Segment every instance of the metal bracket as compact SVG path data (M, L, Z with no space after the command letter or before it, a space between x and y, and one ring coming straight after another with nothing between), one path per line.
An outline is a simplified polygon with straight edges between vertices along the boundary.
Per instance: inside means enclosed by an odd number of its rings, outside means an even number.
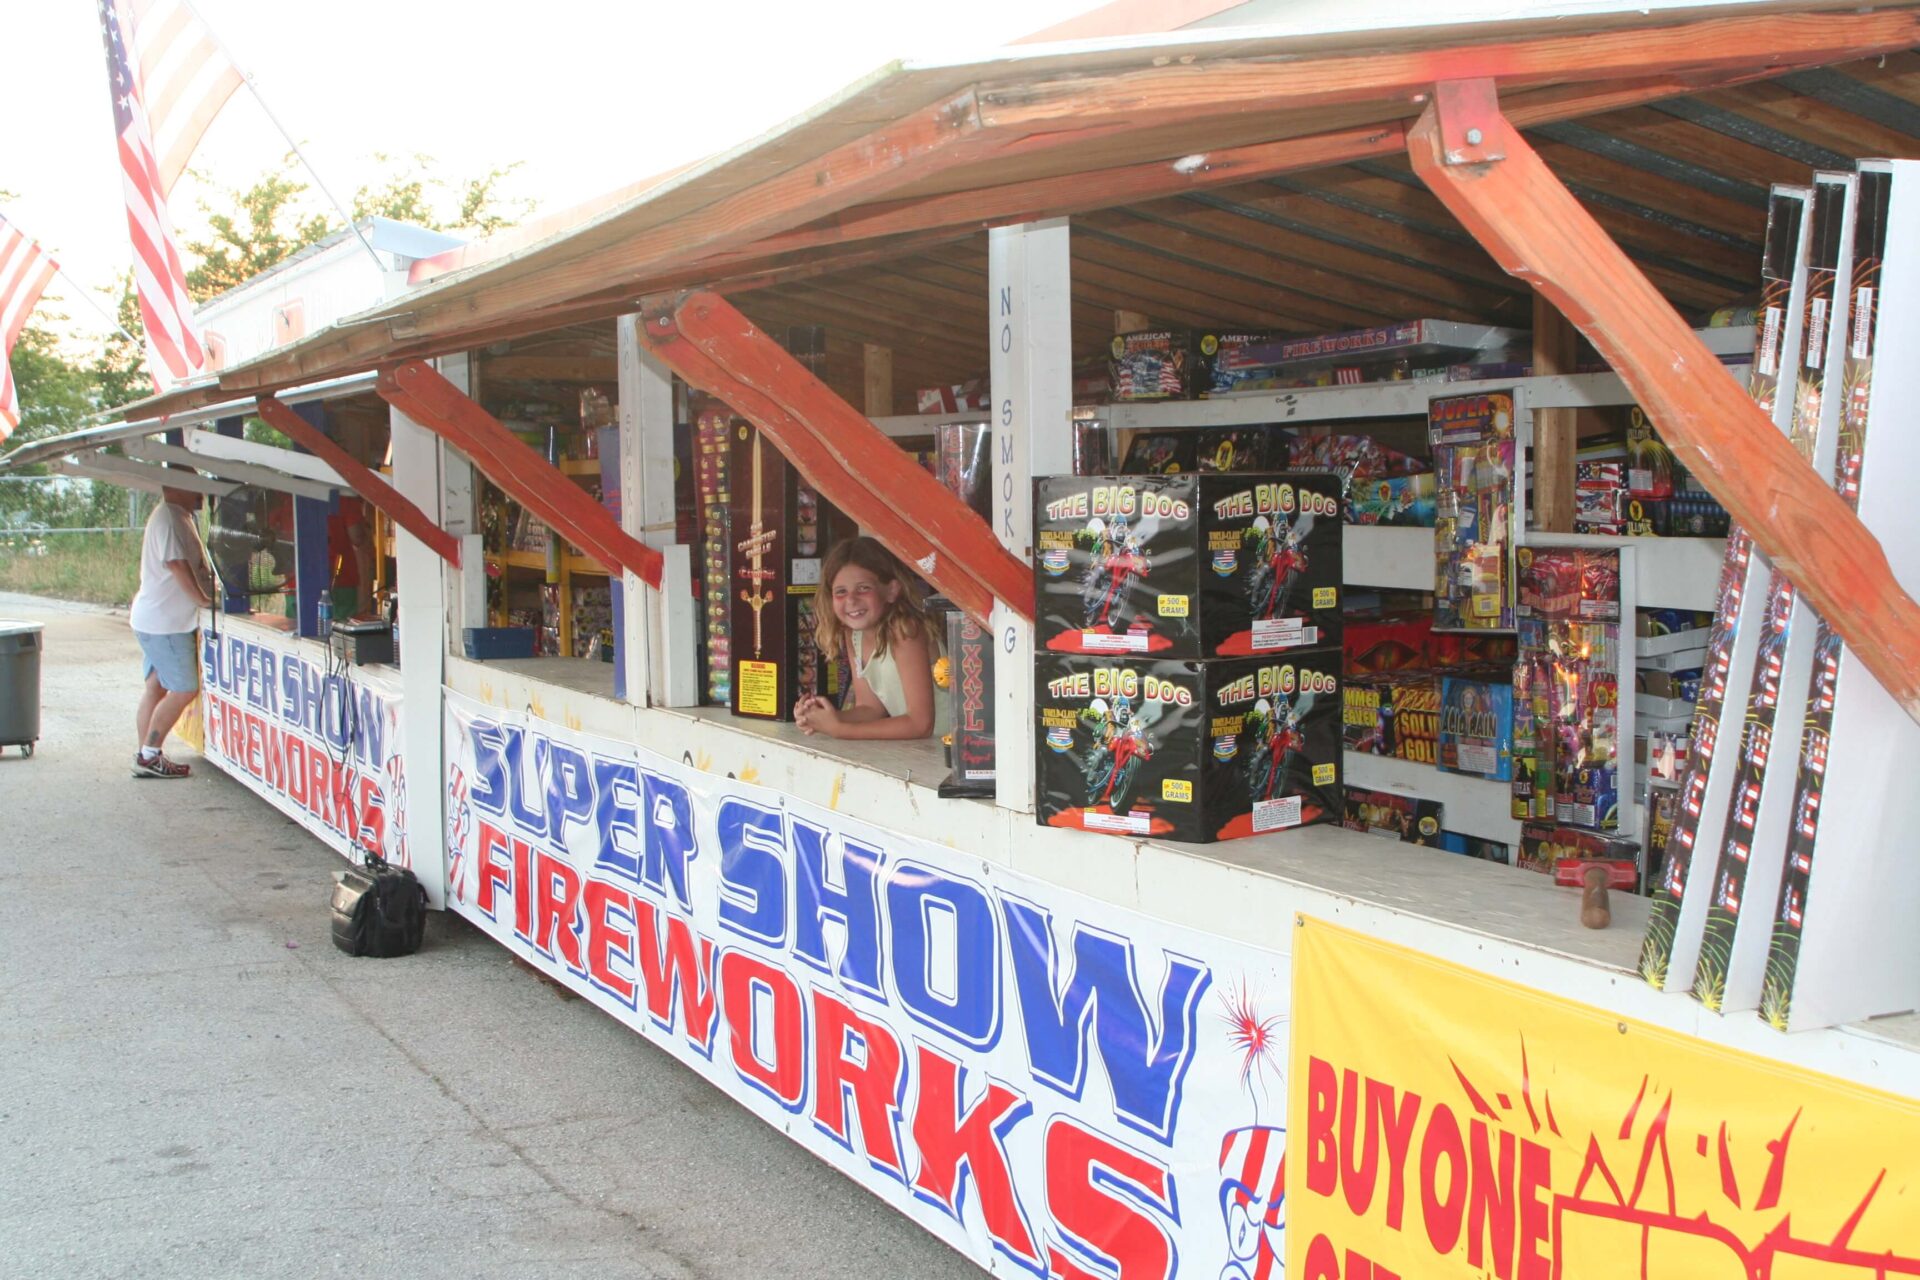
M1501 116L1495 82L1490 78L1481 78L1439 81L1435 84L1433 103L1443 148L1444 163L1451 166L1493 163L1506 159L1504 145L1500 140L1505 123Z

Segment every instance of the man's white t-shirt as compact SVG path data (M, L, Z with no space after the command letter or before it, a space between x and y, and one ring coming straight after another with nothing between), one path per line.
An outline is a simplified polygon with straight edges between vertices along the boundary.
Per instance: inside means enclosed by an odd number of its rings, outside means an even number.
M199 606L193 596L187 593L167 566L169 561L182 560L192 567L204 562L204 553L191 513L163 499L149 517L144 532L139 590L129 608L129 622L133 630L154 635L190 632L197 626Z

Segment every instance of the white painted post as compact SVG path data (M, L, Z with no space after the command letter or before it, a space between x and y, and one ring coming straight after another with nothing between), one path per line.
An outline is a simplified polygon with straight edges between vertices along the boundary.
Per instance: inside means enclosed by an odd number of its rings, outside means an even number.
M637 335L641 316L632 313L617 320L622 528L631 536L663 552L671 569L677 557L685 567L685 548L675 551L676 535L674 455L675 396L671 371L647 352ZM666 572L657 593L630 572L623 577L624 676L627 700L638 705L691 706L699 702L693 642L694 604L685 573Z
M1071 343L1069 229L1064 219L989 230L989 322L994 480L993 525L1002 545L1027 564L1031 562L1033 477L1071 471ZM997 603L991 621L996 643L995 685L997 802L1001 807L1026 813L1034 810L1033 626Z
M448 610L455 636L465 627L482 627L488 624L486 605L487 580L483 540L480 529L475 471L466 456L441 444L436 438L442 491L441 522L444 528L462 542L461 569L446 572ZM476 392L473 363L467 353L442 357L436 364L445 377L470 395Z
M473 526L471 466L441 445L439 438L395 409L390 412L393 486L428 517L463 537L463 569L452 572L436 553L403 529L396 529L395 549L400 605L396 626L401 658L402 695L397 748L404 758L408 780L403 813L412 868L426 889L431 907L444 910L446 873L443 804L445 782L442 731L442 690L451 619L458 619L464 607L464 578L470 575L484 581L484 563L470 562L466 549ZM443 361L442 371L464 389L468 374L462 357L457 368Z

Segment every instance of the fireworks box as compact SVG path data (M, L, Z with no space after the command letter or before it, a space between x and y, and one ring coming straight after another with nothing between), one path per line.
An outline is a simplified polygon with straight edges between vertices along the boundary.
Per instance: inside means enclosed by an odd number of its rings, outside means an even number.
M831 541L854 534L854 525L806 486L776 447L752 425L738 418L728 421L728 545L724 547L727 594L723 597L729 640L731 709L738 716L787 720L798 697L810 694L836 696L843 688L840 656L819 653L815 638L815 600L823 555Z
M1450 772L1470 774L1508 783L1512 777L1513 690L1511 685L1448 677L1442 681L1438 735L1439 767Z
M1272 428L1264 426L1213 429L1199 432L1197 469L1203 472L1240 472L1263 471L1287 467L1284 442L1276 441Z
M1431 612L1346 617L1344 625L1345 672L1349 676L1375 676L1400 671L1423 670L1431 666L1433 634Z
M1343 736L1346 749L1362 753L1393 757L1430 765L1436 763L1439 713L1439 691L1435 680L1414 674L1411 678L1383 679L1377 677L1349 680L1343 687Z
M1345 813L1343 825L1352 830L1394 838L1402 842L1437 847L1441 841L1443 822L1443 805L1438 801L1349 786L1345 788Z
M1202 662L1119 657L1041 655L1035 662L1037 818L1040 824L1139 837L1210 843L1342 818L1339 653L1326 649L1300 653Z
M1155 330L1116 335L1111 342L1109 368L1109 394L1113 403L1124 403L1188 398L1190 389L1192 338L1182 331Z
M1341 632L1342 535L1338 480L1328 475L1270 472L1173 476L1051 477L1035 481L1035 546L1039 645L1054 652L1121 654L1174 658L1240 656L1339 645Z
M1550 823L1522 823L1520 851L1515 866L1552 875L1565 860L1574 859L1600 862L1611 870L1620 862L1637 868L1638 845L1635 841L1590 830L1560 826Z
M1134 436L1119 468L1119 472L1130 475L1169 475L1190 473L1196 470L1196 433L1191 431L1174 431L1161 433L1141 432ZM1090 474L1086 470L1076 467L1075 475Z
M951 720L949 740L950 776L937 788L942 798L994 796L996 777L995 706L993 695L994 655L992 634L974 619L956 610L947 616L946 639Z

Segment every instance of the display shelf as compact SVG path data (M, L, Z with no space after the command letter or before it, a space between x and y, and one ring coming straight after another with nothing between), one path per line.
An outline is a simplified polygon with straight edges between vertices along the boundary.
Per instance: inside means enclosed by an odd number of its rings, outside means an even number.
M1720 572L1726 549L1725 538L1655 537L1631 537L1593 534L1559 533L1529 530L1521 537L1521 546L1545 547L1637 549L1643 553L1637 557L1638 578L1633 608L1672 608L1711 612L1716 603Z
M964 410L931 414L902 415L875 417L870 420L882 433L892 438L901 438L932 435L939 426L957 424L976 424L988 421L989 415L986 410Z
M1506 843L1517 851L1521 824L1511 816L1511 789L1508 783L1447 772L1432 765L1347 750L1343 754L1343 779L1346 785L1439 801L1444 807L1442 823L1445 829Z
M598 479L601 474L601 461L595 457L587 459L563 459L556 465L562 473L571 476L585 476Z
M584 555L570 552L563 556L568 576L592 576L604 578L611 576L604 566Z
M1430 592L1435 588L1435 546L1433 529L1425 527L1346 525L1343 538L1343 577L1346 585Z

